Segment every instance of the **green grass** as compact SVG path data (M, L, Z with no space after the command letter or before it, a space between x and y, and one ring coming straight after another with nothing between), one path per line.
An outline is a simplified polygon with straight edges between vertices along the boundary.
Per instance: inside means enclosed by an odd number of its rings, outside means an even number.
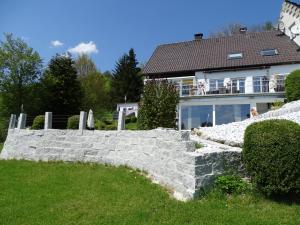
M38 163L22 161L0 161L0 224L31 225L58 224L70 225L85 224L121 225L162 224L179 225L192 224L199 225L204 224L219 225L223 224L234 225L267 225L288 224L293 225L300 224L300 205L289 205L277 203L252 194L227 197L211 193L199 200L183 203L170 198L166 191L157 185L153 184L147 179L136 172L123 167L116 168L108 166L81 164L51 163Z

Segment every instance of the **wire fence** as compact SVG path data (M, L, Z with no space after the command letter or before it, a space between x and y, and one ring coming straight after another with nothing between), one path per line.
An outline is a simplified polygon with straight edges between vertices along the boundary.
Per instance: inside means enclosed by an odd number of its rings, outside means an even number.
M52 114L52 129L67 129L67 127L68 119L72 116L74 116L74 114L70 115L66 114L67 115L56 114ZM109 113L97 115L94 115L94 119L95 123L99 120L103 122L107 122L109 124L113 123L114 121L118 120L118 112L113 112L115 113ZM28 128L32 127L34 119L35 119L37 115L27 115L26 122L26 127Z

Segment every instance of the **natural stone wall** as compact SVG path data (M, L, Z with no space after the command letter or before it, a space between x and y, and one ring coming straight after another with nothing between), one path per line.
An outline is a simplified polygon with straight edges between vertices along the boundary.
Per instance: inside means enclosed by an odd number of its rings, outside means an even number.
M185 131L165 130L137 131L101 131L57 130L34 130L12 129L8 131L8 136L3 149L0 155L0 159L21 159L37 161L58 161L102 163L107 163L113 165L125 165L142 170L146 171L151 177L162 185L174 191L175 198L184 199L191 199L198 195L200 190L210 184L217 174L223 174L225 167L225 161L231 161L240 164L240 152L234 151L206 151L205 149L195 150L195 142L190 140L190 133Z

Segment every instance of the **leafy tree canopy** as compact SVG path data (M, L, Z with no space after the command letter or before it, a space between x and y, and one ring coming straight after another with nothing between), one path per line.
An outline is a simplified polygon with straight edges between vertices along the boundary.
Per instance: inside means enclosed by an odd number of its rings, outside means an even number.
M77 71L77 74L80 76L87 76L88 74L97 72L96 66L95 64L90 57L86 54L80 54L76 60L75 62L75 66Z
M42 65L42 61L38 53L30 47L20 38L14 38L12 34L5 34L5 40L0 42L0 89L2 96L2 100L6 114L15 113L19 114L23 108L28 113L36 111L36 105L37 94L35 90L40 77Z

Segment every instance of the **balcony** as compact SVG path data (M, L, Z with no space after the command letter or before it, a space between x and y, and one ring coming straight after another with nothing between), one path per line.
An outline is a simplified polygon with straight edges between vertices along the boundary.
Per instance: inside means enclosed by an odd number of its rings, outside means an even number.
M210 80L208 87L202 83L195 85L179 83L176 84L181 97L204 96L227 95L237 95L252 94L275 93L284 93L285 89L284 84L284 77L277 78L275 82L270 80L266 77L254 77L250 82L243 78L239 79L234 79L230 80L224 85L225 83L223 79L215 80Z

